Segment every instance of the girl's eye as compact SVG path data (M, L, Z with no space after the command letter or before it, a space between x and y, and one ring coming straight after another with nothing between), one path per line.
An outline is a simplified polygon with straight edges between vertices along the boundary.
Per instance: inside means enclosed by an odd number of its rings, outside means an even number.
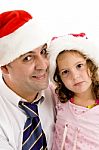
M60 74L62 74L60 75L64 77L68 75L69 73L69 71L67 70L62 71Z
M78 64L77 67L79 69L83 69L84 68L84 64L82 63L83 64Z
M66 74L69 72L66 70L61 73Z
M77 67L80 68L84 65L82 64L78 64Z

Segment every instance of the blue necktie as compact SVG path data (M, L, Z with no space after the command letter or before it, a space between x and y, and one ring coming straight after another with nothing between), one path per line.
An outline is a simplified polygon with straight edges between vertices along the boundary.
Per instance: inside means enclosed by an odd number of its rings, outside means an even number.
M38 107L36 103L34 103L24 102L20 101L19 104L20 107L24 110L27 115L27 119L24 127L23 135L22 150L47 150L47 145L45 135L42 129L41 124L38 113Z

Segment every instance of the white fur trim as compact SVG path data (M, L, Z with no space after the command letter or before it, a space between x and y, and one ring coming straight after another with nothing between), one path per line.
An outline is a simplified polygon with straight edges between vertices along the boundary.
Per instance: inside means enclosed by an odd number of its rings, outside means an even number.
M48 34L43 29L37 21L33 18L34 19L30 20L22 26L12 33L4 37L0 38L0 66L2 66L11 62L15 59L19 57L19 56L24 54L30 51L31 51L39 46L43 45L43 44L47 43L48 38Z
M94 59L98 66L99 64L99 58L97 54L99 53L99 49L90 41L88 40L90 39L86 39L83 37L75 37L71 35L66 35L68 36L62 36L55 39L51 41L50 45L48 49L50 57L50 76L52 81L53 81L53 77L56 67L56 59L59 53L64 50L68 50L72 49L81 51L82 52L88 56L89 57L93 59Z

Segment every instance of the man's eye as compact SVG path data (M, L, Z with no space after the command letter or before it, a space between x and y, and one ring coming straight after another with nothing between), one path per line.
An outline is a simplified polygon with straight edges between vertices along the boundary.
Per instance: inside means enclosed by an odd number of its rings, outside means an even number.
M42 48L41 54L47 56L48 54L47 50L46 49L45 47L43 50Z
M24 58L24 61L30 61L32 58L32 56L28 56Z

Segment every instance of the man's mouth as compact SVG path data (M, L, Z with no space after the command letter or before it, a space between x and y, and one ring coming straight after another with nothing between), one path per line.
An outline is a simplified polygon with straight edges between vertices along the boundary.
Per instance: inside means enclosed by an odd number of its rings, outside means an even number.
M43 75L34 75L36 76L33 75L32 77L39 80L44 79L46 76L46 74L41 74Z

